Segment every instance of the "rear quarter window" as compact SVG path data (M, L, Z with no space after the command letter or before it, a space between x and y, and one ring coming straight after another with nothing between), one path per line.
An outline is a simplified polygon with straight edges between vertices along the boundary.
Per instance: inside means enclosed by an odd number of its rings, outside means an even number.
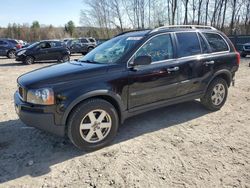
M181 57L190 56L194 55L201 54L201 50L200 45L196 32L185 32L181 33L176 33L176 35L178 43L178 56Z
M207 40L211 48L211 51L214 52L219 52L228 51L229 49L227 44L223 38L218 34L214 33L203 33L203 34Z

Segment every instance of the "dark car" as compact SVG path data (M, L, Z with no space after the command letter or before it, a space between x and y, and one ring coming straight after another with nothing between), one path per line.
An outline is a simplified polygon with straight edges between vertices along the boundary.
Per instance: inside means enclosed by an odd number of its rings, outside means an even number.
M18 49L22 48L21 44L16 40L14 39L1 39L0 37L0 56L7 56L9 58L15 58L15 54Z
M240 54L241 54L242 57L247 57L245 56L250 55L250 43L247 43L243 44L242 50Z
M163 27L152 30L138 31L123 33L102 44L82 58L77 61L73 61L40 69L20 76L17 81L19 87L15 95L15 108L21 120L28 125L36 127L61 136L67 135L75 146L81 149L91 150L100 148L110 143L114 138L120 125L127 118L146 111L190 100L200 99L202 104L210 110L215 111L220 109L226 101L228 93L228 88L234 80L235 73L239 68L240 56L228 38L222 33L210 27L189 26L191 28L178 28L174 27Z
M34 43L30 45L26 48L23 48L16 52L16 61L21 61L24 63L28 64L32 64L36 61L46 61L57 60L61 62L65 62L69 60L70 59L69 56L70 53L63 42L54 40L49 40L47 41L43 41Z
M66 43L68 49L70 50L71 54L78 53L83 53L81 54L85 55L96 47L96 42L92 37L91 39L85 38L80 38L78 39L69 39Z

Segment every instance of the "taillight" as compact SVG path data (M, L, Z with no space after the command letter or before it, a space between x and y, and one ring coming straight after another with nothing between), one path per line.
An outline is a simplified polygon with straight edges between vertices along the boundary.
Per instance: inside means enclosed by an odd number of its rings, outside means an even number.
M239 66L240 62L240 53L238 52L236 52L237 59L237 63Z

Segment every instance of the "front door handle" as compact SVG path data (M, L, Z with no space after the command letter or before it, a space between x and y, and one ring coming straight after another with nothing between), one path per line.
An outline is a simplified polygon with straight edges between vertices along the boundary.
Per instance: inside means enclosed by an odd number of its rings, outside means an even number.
M203 64L207 65L211 65L215 63L214 61L208 61Z
M175 72L179 70L179 67L174 67L172 68L167 68L167 71L170 72Z

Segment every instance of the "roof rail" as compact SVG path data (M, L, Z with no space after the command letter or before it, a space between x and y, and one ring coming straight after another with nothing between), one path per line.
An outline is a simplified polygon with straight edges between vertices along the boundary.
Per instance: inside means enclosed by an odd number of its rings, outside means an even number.
M217 30L217 29L211 26L197 25L168 25L170 26L165 26L159 27L155 29L152 30L151 33L165 29L174 28L183 28L198 29L206 29Z
M116 35L115 37L126 34L127 33L141 31L145 31L149 29L134 29L136 30L131 30L125 31Z

